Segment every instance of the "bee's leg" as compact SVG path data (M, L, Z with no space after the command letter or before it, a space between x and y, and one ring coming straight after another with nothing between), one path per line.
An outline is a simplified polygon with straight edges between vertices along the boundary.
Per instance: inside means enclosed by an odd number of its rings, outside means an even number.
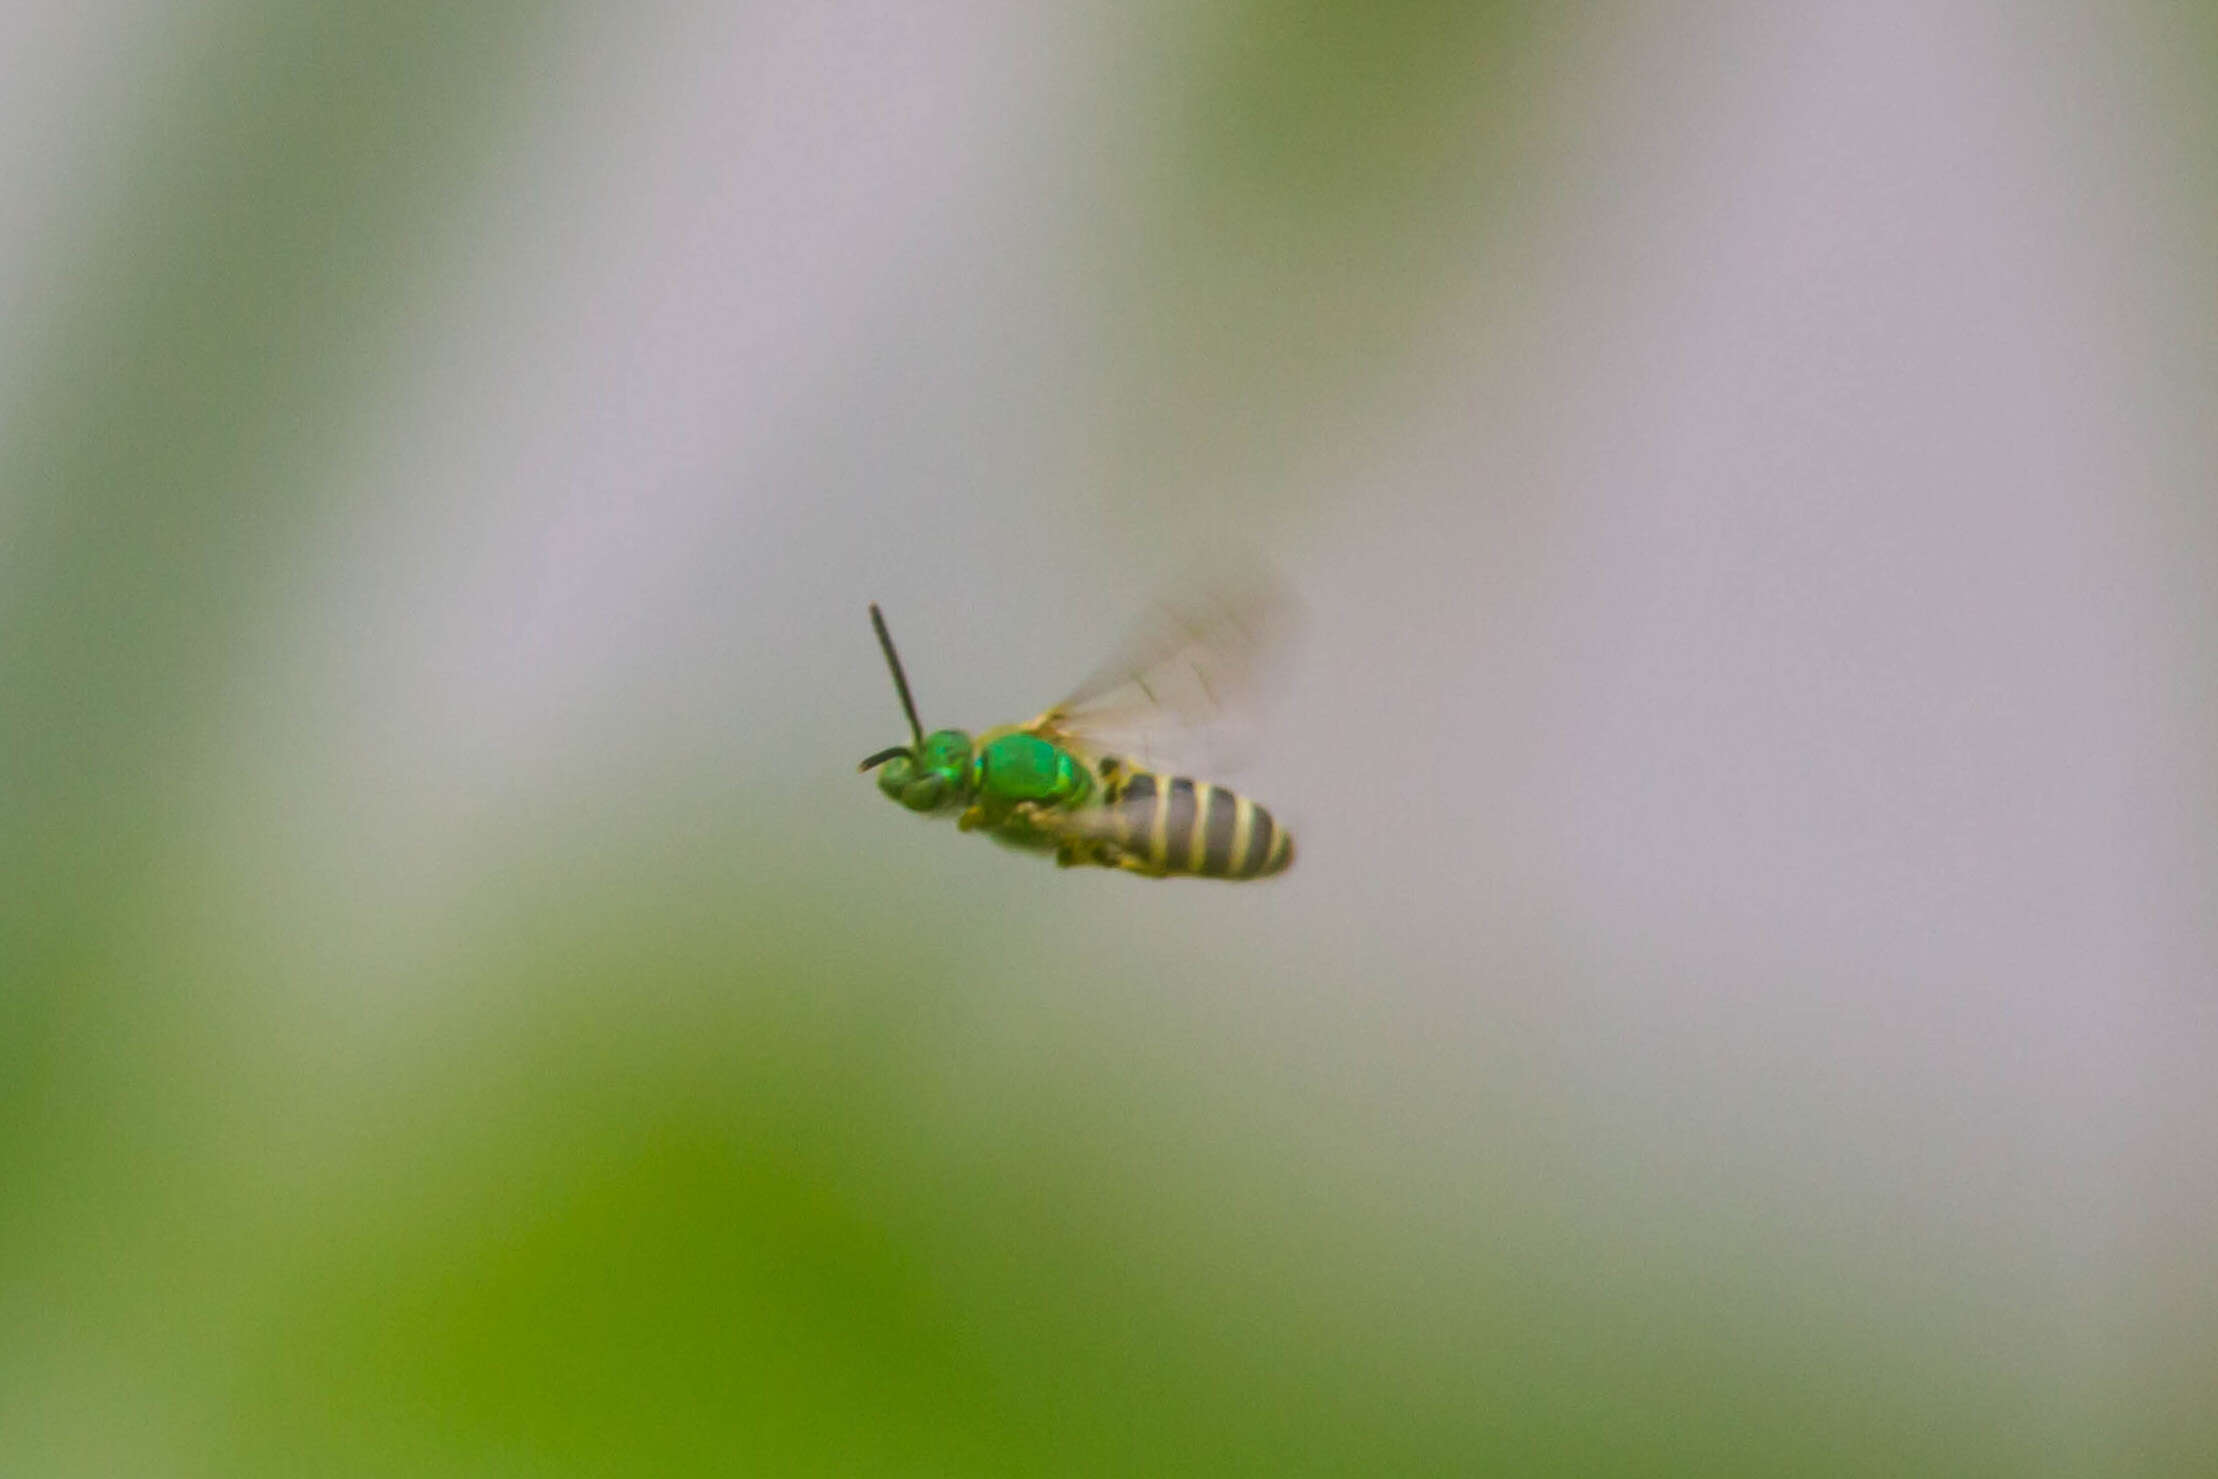
M1168 876L1168 870L1149 861L1140 855L1112 848L1106 851L1103 862L1146 877L1161 878Z
M1037 802L1026 801L1016 803L1008 809L1004 819L1024 829L1046 835L1054 835L1060 830L1050 823L1051 809Z
M1101 839L1091 841L1085 860L1104 867L1118 868L1148 876L1163 876L1162 870L1156 868L1137 855L1128 851L1113 841Z
M1064 834L1052 821L1052 809L1033 802L1021 802L1014 805L1007 814L1007 821L1047 839L1054 839L1056 860L1060 867L1071 867L1095 861L1093 844L1089 839Z
M975 804L962 811L957 820L959 831L967 832L976 828L984 822L986 814L983 805Z

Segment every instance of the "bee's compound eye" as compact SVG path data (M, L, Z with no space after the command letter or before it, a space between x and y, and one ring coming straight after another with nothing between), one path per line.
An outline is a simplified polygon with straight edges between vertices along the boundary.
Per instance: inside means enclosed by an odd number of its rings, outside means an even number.
M959 768L969 761L974 746L968 733L957 730L939 730L926 737L919 755L918 764L922 770L951 770Z
M935 810L947 795L948 783L944 774L928 773L912 780L899 791L898 798L904 806L920 812Z

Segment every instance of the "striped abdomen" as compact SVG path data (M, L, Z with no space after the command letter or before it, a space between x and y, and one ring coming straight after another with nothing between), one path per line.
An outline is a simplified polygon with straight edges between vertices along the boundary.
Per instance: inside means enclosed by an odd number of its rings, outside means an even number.
M1278 874L1291 864L1294 851L1291 836L1261 805L1220 785L1134 770L1114 784L1110 797L1113 840L1125 855L1124 865L1145 872L1245 880Z

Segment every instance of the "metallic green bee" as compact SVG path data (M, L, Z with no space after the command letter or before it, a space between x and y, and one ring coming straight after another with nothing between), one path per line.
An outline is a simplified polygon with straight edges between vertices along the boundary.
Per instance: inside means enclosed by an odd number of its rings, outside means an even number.
M1226 787L1150 769L1148 761L1167 736L1201 732L1203 719L1221 709L1255 667L1276 601L1252 591L1241 602L1211 606L1199 617L1170 610L1067 698L1027 723L989 730L977 737L956 729L923 732L899 657L877 604L869 612L912 732L912 744L889 747L862 761L860 770L879 768L878 789L914 812L955 813L961 830L980 830L1013 847L1053 853L1059 864L1112 866L1150 877L1187 876L1248 880L1282 873L1294 859L1292 836L1262 806Z

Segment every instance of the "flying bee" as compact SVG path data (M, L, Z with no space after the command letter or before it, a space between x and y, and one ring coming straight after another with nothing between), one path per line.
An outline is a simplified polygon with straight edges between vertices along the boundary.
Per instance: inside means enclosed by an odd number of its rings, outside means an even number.
M861 762L884 794L919 814L954 814L961 831L979 830L1014 848L1053 853L1059 865L1118 867L1147 877L1194 876L1239 881L1276 875L1294 861L1293 838L1263 806L1229 788L1156 768L1155 756L1177 740L1205 736L1256 675L1288 605L1273 586L1255 584L1229 599L1181 608L1167 606L1067 698L1026 723L991 729L975 737L955 728L924 732L899 658L879 606L870 605L872 622L912 732L912 742L879 751Z

